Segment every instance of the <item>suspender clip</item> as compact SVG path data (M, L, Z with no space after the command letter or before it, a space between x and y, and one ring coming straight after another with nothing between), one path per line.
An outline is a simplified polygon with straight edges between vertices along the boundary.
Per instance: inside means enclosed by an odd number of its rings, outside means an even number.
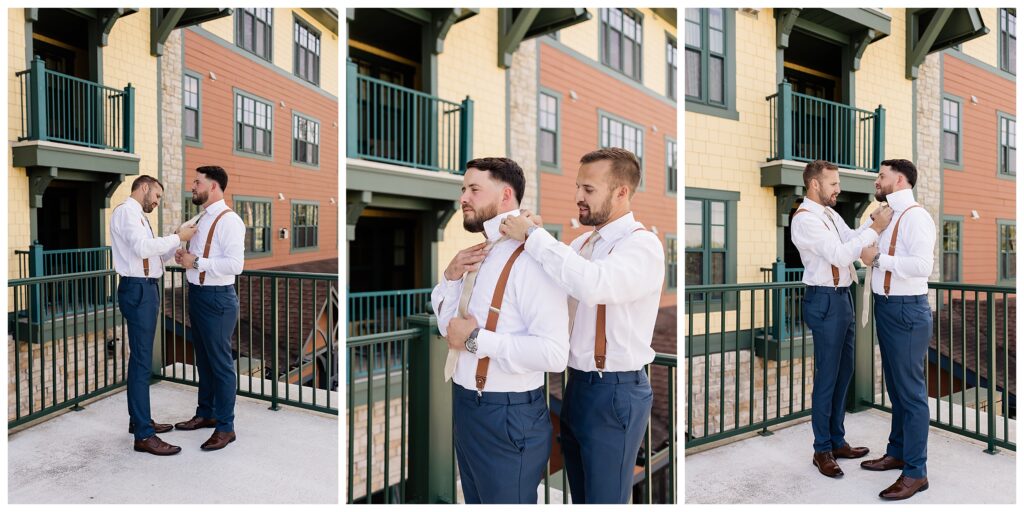
M600 378L603 379L603 369L599 369L597 370Z
M500 309L492 306L490 306L489 309L492 312L496 314L500 314Z

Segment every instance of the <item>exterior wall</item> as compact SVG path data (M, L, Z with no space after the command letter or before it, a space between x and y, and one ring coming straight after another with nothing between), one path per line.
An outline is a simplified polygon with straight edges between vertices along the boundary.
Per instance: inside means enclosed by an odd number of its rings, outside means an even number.
M8 277L17 277L18 264L14 251L19 249L26 250L31 242L31 222L27 214L30 210L29 203L29 184L25 169L13 167L10 149L8 149L7 222L7 243ZM7 10L8 18L7 58L8 68L7 72L8 88L8 142L17 141L21 125L21 100L19 96L19 81L15 73L29 68L25 53L25 20L23 8L12 8Z
M402 426L402 398L393 398L387 401L388 410L385 414L385 400L375 400L372 414L373 422L371 431L374 441L371 455L367 455L367 427L369 409L366 404L357 405L351 413L346 406L346 416L343 420L347 426L350 421L349 414L354 414L354 439L352 446L354 452L353 459L350 463L353 467L353 501L365 497L366 493L367 463L372 461L371 487L374 493L384 489L384 477L385 447L383 441L385 429L384 420L386 416L390 417L389 442L387 447L389 458L388 485L394 485L401 480ZM408 468L408 448L404 467ZM406 426L409 420L406 415ZM343 492L348 493L346 488Z
M998 40L999 32L999 24L998 9L994 8L980 8L981 14L984 25L991 30L987 35L972 40L962 44L961 48L962 52L991 66L997 69L999 68Z
M227 203L232 206L237 195L271 199L272 229L271 255L246 258L246 269L260 269L308 261L338 258L338 200L338 100L310 90L306 82L296 77L282 75L270 65L252 61L245 51L234 47L233 40L218 41L188 28L185 33L185 69L201 75L201 146L187 145L185 151L185 180L181 185L185 191L191 190L190 181L196 167L204 165L222 165L230 175L226 196ZM234 152L235 89L268 100L273 106L272 160ZM291 230L291 203L294 199L319 202L319 247L314 251L300 251L291 249L291 239L283 240L277 235L282 227ZM319 169L292 165L292 112L300 113L318 120L320 124ZM278 193L284 194L285 200L278 200ZM209 76L212 71L217 76L215 81Z
M998 169L998 112L1015 116L1016 84L986 69L971 64L946 53L942 58L943 72L942 92L962 98L961 128L963 170L943 169L943 214L963 216L961 240L962 283L996 284L998 278L998 228L996 220L1015 220L1015 181L1012 177L1000 176ZM981 218L971 219L971 210L976 210ZM980 39L994 39L988 35ZM935 98L938 105L942 98ZM937 243L941 243L941 232Z
M666 234L676 234L676 196L666 194L666 136L676 140L677 110L672 102L664 101L608 75L601 64L580 60L545 41L540 43L540 86L560 94L560 124L561 174L540 171L541 205L540 211L547 224L562 225L562 240L568 243L589 229L585 227L573 228L569 221L579 216L573 197L579 157L599 147L600 110L644 127L644 146L643 171L645 178L644 188L631 199L636 219L649 228L656 227L664 246ZM661 306L670 306L676 304L676 292L663 293Z
M600 20L598 9L591 7L588 11L592 17L589 22L581 23L572 26L559 31L559 41L563 44L569 47L596 62L600 62L599 42ZM645 32L644 36L648 36Z
M162 225L158 229L163 233L171 232L185 220L182 216L182 202L183 190L178 184L182 183L186 175L182 134L183 128L183 85L182 81L184 60L183 34L181 30L175 30L170 34L164 47L164 55L159 59L161 87L160 105L161 125L161 160L160 179L165 185L164 194L160 206L160 221Z
M643 25L643 59L642 78L645 86L663 95L667 95L667 83L666 74L667 70L666 53L666 33L676 36L677 30L665 20L649 9L638 9L644 14Z
M509 87L512 92L508 97L509 131L509 157L521 165L527 179L521 207L536 212L540 212L539 195L537 145L538 108L539 66L538 39L534 38L521 43L519 50L512 55L512 65L509 69Z
M941 249L941 225L939 212L941 212L942 193L941 128L941 89L942 85L941 54L927 55L924 63L919 68L919 73L914 85L916 104L915 120L916 138L916 155L914 162L921 177L938 177L938 179L919 180L914 192L915 199L937 220L936 225L939 230L933 253L935 263L929 281L941 281Z

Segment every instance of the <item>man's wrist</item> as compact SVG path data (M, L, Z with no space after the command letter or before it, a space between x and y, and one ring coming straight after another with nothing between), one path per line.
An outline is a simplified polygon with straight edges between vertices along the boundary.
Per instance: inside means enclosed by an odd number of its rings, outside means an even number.
M525 238L523 239L529 239L533 232L537 230L540 227L536 225L530 225L526 230Z

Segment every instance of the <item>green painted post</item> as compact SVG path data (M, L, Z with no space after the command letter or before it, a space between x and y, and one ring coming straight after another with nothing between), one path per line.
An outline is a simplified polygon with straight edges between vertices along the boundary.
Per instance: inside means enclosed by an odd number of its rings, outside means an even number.
M473 157L473 133L474 101L467 96L461 103L460 118L459 160L459 169L464 170L467 164Z
M29 140L47 140L47 115L45 63L39 56L35 56L30 65L29 80L29 106Z
M875 158L873 164L873 170L877 172L880 168L881 163L885 158L885 109L880 105L875 110L875 120L873 133L874 143L874 154Z
M405 503L456 503L454 469L451 455L453 451L452 432L452 407L451 384L443 381L443 369L447 354L447 344L438 332L435 315L419 314L408 317L410 328L418 328L421 332L420 338L410 343L409 360L409 474Z
M135 91L130 82L124 89L124 104L122 124L123 134L124 139L123 144L124 150L128 153L134 153L134 138L133 125L134 103Z
M29 246L29 271L30 277L40 277L45 275L43 252L43 246L37 242ZM30 300L29 307L31 324L39 324L42 310L41 290L38 284L30 285Z
M358 74L358 67L353 61L348 60L347 64L346 81L346 128L347 132L346 141L346 155L351 158L357 158L359 155L359 148L357 147L358 135L358 111L359 99L357 96L359 93L357 72Z
M862 290L860 282L864 279L865 269L858 269L858 279L854 280L850 289L853 295L855 319L855 361L854 372L847 401L847 409L851 412L859 411L867 408L868 404L872 402L874 354L873 340L874 320L872 314L866 326L862 326L860 321L862 309L861 298ZM870 282L865 285L870 286Z
M279 325L280 321L279 294L279 287L280 277L272 277L272 292L271 303L272 311L271 318L272 340L272 360L270 363L272 379L272 392L270 409L275 411L280 410L279 401L280 397L279 388L279 383L281 376L279 365ZM313 392L315 397L315 389Z
M987 446L986 453L993 454L997 452L994 442L997 438L996 431L996 420L995 389L998 383L998 378L996 368L996 344L994 295L990 290L986 295L986 304L987 366L988 370L987 391ZM1006 391L1004 388L1004 396Z
M785 160L791 160L793 147L792 104L792 85L785 80L778 85L777 114L777 124L779 128L778 141L779 147L777 151L780 159Z
M786 307L786 293L785 289L778 289L773 292L775 305L773 309L773 316L772 320L775 327L774 331L775 341L780 352L783 350L783 345L787 339L785 305ZM776 262L772 263L773 282L785 282L786 268L785 263L781 258L777 258Z

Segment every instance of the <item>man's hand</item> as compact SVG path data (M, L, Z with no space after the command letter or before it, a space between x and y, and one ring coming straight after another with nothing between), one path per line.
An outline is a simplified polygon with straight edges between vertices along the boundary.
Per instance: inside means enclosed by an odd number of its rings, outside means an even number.
M466 272L479 270L480 264L486 256L487 252L486 248L486 241L469 247L458 252L449 264L444 273L445 278L449 281L455 281L460 279L464 276Z
M872 221L871 229L873 229L880 234L888 225L892 219L893 211L888 205L877 208L871 215Z
M865 266L870 266L874 258L879 252L877 245L871 245L863 248L861 252L861 259Z
M448 348L456 350L465 350L465 343L474 329L478 327L476 319L467 313L465 317L455 317L449 323L447 329L447 336Z
M523 215L518 216L507 216L501 223L499 227L500 233L513 239L520 241L525 241L529 228L535 224Z
M183 267L187 269L191 269L194 262L197 258L197 256L188 252L183 252L180 259L181 259L180 263ZM176 256L176 261L178 259Z
M188 242L195 234L197 230L197 226L193 224L185 224L177 229L175 232L183 242L184 241Z
M181 265L182 265L182 258L185 253L188 252L184 249L178 248L175 252L174 260L176 264Z

